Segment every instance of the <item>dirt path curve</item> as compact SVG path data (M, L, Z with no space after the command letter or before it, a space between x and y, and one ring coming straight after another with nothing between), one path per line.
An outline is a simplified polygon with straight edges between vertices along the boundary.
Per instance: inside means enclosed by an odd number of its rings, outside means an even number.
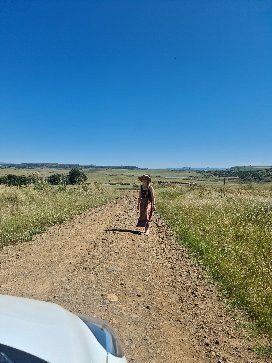
M229 362L259 362L252 354L252 343L243 331L236 326L232 315L220 301L216 288L204 281L202 271L194 265L181 247L176 244L171 233L155 213L153 220L151 235L147 237L135 233L136 209L136 196L132 193L128 197L88 212L61 225L52 227L45 233L36 237L33 241L14 246L7 246L1 252L0 293L37 298L58 303L72 311L99 317L110 323L118 332L129 362L152 363Z

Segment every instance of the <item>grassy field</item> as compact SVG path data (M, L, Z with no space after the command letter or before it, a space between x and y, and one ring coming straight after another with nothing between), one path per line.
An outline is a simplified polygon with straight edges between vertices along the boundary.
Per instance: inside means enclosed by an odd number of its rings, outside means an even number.
M48 226L62 222L88 209L107 202L119 196L127 190L132 190L138 188L139 183L138 176L143 174L146 170L138 170L134 171L128 170L103 169L99 170L95 169L89 169L84 171L88 177L87 184L83 186L51 186L45 183L19 188L0 185L0 247L10 243L29 240L37 233L43 232ZM34 174L44 179L50 175L56 173L60 173L67 174L69 170L43 168L39 169L26 169L4 168L0 170L0 176L5 174L26 175ZM153 176L156 177L158 171L153 171Z
M16 242L30 240L34 234L43 232L47 227L64 221L88 209L108 202L119 195L118 191L112 188L108 188L99 184L90 184L92 185L74 186L56 186L42 185L23 187L20 188L0 186L0 213L1 217L0 224L0 247L4 245Z
M138 188L138 176L146 173L151 174L152 180L155 184L159 181L181 181L188 182L194 180L198 180L203 177L194 171L186 171L150 170L138 169L134 170L118 169L82 169L88 178L87 182L98 182L104 184L113 184L115 187L119 185L120 187L125 189L127 188L131 189ZM30 169L8 168L0 168L0 176L8 174L22 175L28 175L35 174L43 178L45 178L52 174L59 173L68 174L69 170L65 169L54 169L50 168Z
M113 169L83 168L82 171L86 174L88 178L87 182L100 182L100 183L112 185L116 188L120 187L122 189L133 189L138 188L138 176L147 173L151 175L154 185L158 184L158 182L171 183L179 182L186 183L195 183L198 185L223 185L224 177L217 176L207 173L202 173L195 170L178 170L156 169L137 169L133 170L123 169ZM13 168L15 167L3 168L0 167L0 177L6 174L25 175L29 176L29 175L34 174L40 177L45 178L56 173L68 174L69 169L65 169L49 168L45 167L41 168ZM239 180L235 177L226 177L225 180L227 185L235 185L239 184ZM269 186L272 186L271 182L264 183Z
M245 309L258 325L261 330L272 337L272 195L272 188L241 186L222 188L204 186L190 187L182 187L162 188L157 193L158 200L157 204L160 213L174 230L179 241L188 247L205 266L212 277L216 279L231 298L241 307Z

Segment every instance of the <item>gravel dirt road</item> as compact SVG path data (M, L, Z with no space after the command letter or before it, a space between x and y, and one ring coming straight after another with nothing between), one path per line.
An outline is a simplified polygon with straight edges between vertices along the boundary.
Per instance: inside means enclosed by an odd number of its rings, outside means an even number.
M131 193L124 198L90 211L67 222L50 228L46 233L39 235L31 242L6 247L1 250L0 293L36 298L57 303L72 311L101 318L106 321L117 331L129 362L149 363L212 362L265 362L256 358L253 353L253 342L237 322L237 316L225 306L216 288L205 280L203 271L192 262L184 249L175 242L172 234L156 213L153 217L150 237L137 233L135 226L137 217L136 202L136 195Z

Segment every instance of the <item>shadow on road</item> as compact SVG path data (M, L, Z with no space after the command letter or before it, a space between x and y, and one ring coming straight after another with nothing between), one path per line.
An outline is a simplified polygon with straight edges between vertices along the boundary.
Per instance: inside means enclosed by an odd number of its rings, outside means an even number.
M107 229L104 231L109 232L123 232L135 234L139 235L142 233L139 231L127 229L120 229L114 228L112 229Z

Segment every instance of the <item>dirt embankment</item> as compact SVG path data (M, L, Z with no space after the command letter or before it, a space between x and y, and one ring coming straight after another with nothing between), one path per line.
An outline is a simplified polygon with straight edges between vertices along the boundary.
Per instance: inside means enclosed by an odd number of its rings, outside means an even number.
M216 288L204 280L202 271L190 259L183 248L174 241L173 235L155 213L149 237L136 233L134 227L137 216L135 194L76 217L72 220L61 225L52 227L45 233L36 237L33 241L19 245L5 247L1 252L0 293L36 298L58 303L72 311L101 318L107 321L117 331L129 362L149 363L232 362L265 362L256 358L252 352L253 344L249 337L235 322L235 317L222 302Z

